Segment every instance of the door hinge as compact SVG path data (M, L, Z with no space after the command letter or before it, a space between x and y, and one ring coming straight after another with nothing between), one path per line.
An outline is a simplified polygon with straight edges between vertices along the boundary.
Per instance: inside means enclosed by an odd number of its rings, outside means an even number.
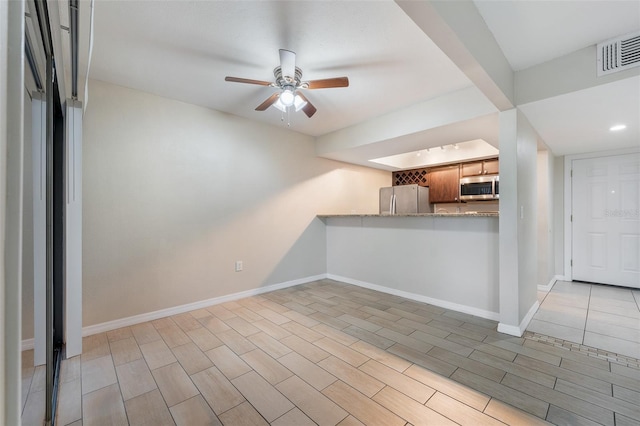
M571 213L570 218L570 222L574 221L573 220L573 216Z
M570 262L570 266L573 266L573 261L571 258Z
M570 173L570 177L573 177L573 171L571 168Z

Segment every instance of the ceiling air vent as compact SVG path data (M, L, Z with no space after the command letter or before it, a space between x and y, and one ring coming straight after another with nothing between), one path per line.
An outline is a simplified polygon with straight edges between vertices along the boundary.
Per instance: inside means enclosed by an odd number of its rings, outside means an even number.
M597 44L597 62L598 68L597 75L601 76L634 67L640 66L640 33L636 33L616 38Z

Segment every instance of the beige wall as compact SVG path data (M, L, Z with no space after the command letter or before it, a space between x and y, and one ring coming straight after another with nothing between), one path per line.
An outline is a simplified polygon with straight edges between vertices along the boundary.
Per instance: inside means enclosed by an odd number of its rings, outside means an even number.
M139 314L325 273L326 269L325 225L315 217L320 213L378 212L378 187L390 185L390 173L317 158L312 138L281 127L258 124L242 118L92 80L83 129L84 216L83 221L83 327ZM244 261L244 272L234 272L235 260Z

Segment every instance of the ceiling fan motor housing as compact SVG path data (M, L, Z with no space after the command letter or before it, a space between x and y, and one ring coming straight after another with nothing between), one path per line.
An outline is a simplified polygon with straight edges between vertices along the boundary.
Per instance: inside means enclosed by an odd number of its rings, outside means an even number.
M301 83L302 72L300 68L295 67L295 76L283 76L282 71L280 65L274 69L274 75L276 82L276 86L284 89L287 86L293 86L294 89L300 87Z

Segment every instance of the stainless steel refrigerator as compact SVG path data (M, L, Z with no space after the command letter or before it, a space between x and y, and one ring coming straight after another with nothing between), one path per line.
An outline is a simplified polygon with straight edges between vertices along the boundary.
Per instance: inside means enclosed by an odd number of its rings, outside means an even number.
M428 213L432 212L432 207L429 203L429 188L414 184L380 188L379 209L380 214L385 214L389 215L396 214Z

